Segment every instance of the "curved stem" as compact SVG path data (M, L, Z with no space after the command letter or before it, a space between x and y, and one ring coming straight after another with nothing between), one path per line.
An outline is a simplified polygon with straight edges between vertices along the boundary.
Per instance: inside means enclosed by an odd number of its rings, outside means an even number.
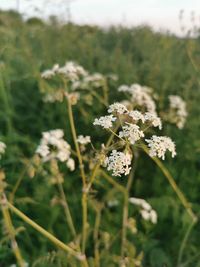
M154 157L152 157L152 159L160 169L163 173L164 175L167 179L173 189L177 195L182 204L185 208L188 213L194 222L197 222L197 218L195 214L193 212L191 208L191 206L178 186L175 181L173 177L168 170L162 163L158 158ZM146 154L149 155L148 148L144 145L142 145L142 147Z

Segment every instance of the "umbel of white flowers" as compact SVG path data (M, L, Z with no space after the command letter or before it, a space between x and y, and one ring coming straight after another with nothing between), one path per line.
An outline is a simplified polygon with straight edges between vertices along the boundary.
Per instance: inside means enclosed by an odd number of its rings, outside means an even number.
M152 158L156 156L164 160L165 158L165 154L167 151L171 152L173 158L176 154L174 142L168 137L164 136L158 136L154 135L149 139L145 139L145 129L148 129L150 127L158 127L160 130L162 127L162 123L160 118L154 113L148 112L144 113L144 114L137 110L133 110L129 111L126 106L121 103L115 103L110 105L108 109L108 113L113 113L110 115L103 116L94 120L93 124L100 126L108 131L113 132L114 123L118 123L122 127L116 135L119 139L124 141L124 143L129 143L129 145L133 145L137 142L142 140L147 142L149 149L149 154ZM110 171L112 171L112 176L121 176L122 174L126 175L130 173L131 167L131 157L130 153L115 150L111 150L113 151L105 158L104 165Z
M71 155L71 148L69 144L63 139L64 135L64 134L63 130L59 129L55 129L57 130L52 130L47 132L43 132L42 134L42 138L40 142L40 144L37 148L36 153L40 155L40 156L44 162L48 161L52 159L57 159L57 160L62 162L66 162L67 167L72 171L75 169L75 165L74 160L70 157Z

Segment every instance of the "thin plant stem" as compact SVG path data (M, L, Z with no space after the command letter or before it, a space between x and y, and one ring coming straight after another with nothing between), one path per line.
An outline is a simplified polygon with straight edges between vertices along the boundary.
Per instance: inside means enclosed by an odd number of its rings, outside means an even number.
M82 252L85 253L86 242L87 234L87 193L88 191L86 189L86 178L84 169L83 160L80 151L79 145L77 141L77 136L76 131L73 114L72 108L69 98L68 100L68 112L71 129L74 143L78 159L79 163L80 170L81 174L83 187L82 192Z
M187 212L190 216L194 222L197 222L197 218L195 214L193 212L191 208L191 206L178 186L175 181L173 177L168 170L162 163L158 158L154 157L152 157L152 159L160 169L164 175L167 179L173 189L177 195L182 204L185 208ZM145 153L149 155L148 150L148 148L144 145L142 145L142 147L145 152Z
M99 206L96 210L96 217L95 222L93 235L94 243L94 247L95 267L100 267L100 261L99 244L99 230L101 219L101 207L99 210Z
M127 221L128 217L128 192L125 192L124 197L123 213L122 222L121 240L121 258L123 259L125 255L126 238Z
M24 168L21 174L18 178L11 193L9 195L9 200L12 204L13 203L15 195L23 179L26 172L27 168Z
M129 200L130 191L133 181L137 164L137 160L138 158L135 152L134 162L134 166L128 177L128 178L125 190L126 190L126 193L124 195L123 215L122 223L122 227L121 250L121 255L122 259L124 258L125 248L127 231L128 217L128 208L129 204L128 200Z
M36 230L41 234L51 241L55 245L59 248L72 255L77 259L82 262L83 262L85 267L89 266L88 265L85 256L74 250L72 248L65 244L43 228L32 220L22 212L14 206L9 202L7 200L6 204L11 211L13 212L24 221Z
M98 164L97 162L94 168L88 184L88 190L90 189L96 176L96 175L98 172L101 165L102 164L98 162ZM116 132L119 127L119 125L117 125L115 129L113 130L115 131L111 131L112 134L110 136L105 146L105 148L108 148L110 145L113 139L116 134L115 132Z
M64 209L65 214L67 223L68 223L70 230L73 236L74 239L76 236L76 232L73 221L69 207L63 187L61 182L59 181L57 181L57 184L60 195L62 201L62 205Z
M180 249L178 255L177 267L181 267L181 262L183 255L184 250L187 242L189 238L191 232L195 224L195 223L194 219L189 226L187 230L181 243Z
M9 210L6 204L7 202L6 197L4 194L2 197L1 203L1 207L4 221L5 225L6 228L11 242L11 245L12 249L17 261L19 267L24 267L25 265L25 261L24 261L20 251L19 247L15 238L15 230L13 226L12 221Z

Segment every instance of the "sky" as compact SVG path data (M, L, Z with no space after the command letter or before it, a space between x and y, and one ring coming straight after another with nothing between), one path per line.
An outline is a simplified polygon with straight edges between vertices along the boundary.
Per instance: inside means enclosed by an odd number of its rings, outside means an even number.
M51 14L57 15L61 19L66 19L68 13L66 8L70 7L71 21L82 24L86 23L91 24L97 24L102 26L106 26L116 24L121 24L125 26L137 26L143 24L148 24L157 30L169 30L174 33L179 34L181 33L181 28L179 18L179 14L180 10L184 10L184 18L182 24L183 27L190 28L192 24L191 19L191 12L195 12L196 23L200 24L200 0L0 0L0 9L14 9L18 8L21 13L23 13L25 17L35 15L46 19Z

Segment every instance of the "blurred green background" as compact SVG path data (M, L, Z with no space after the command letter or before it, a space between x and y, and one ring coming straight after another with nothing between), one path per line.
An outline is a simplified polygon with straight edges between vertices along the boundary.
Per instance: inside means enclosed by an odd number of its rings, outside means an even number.
M200 88L200 38L187 36L180 38L169 33L155 33L148 27L127 28L121 27L114 27L104 30L95 26L79 26L72 24L60 25L54 16L46 23L33 17L24 22L19 14L12 12L0 12L0 139L7 144L7 152L1 162L6 174L8 184L7 191L11 191L19 176L24 176L21 185L16 195L15 203L18 207L44 227L65 241L69 241L67 235L63 235L65 227L60 208L56 206L49 211L49 203L53 195L53 188L40 176L30 179L24 170L24 160L33 156L40 139L42 131L58 128L64 128L67 140L71 141L71 134L68 126L66 108L64 104L43 104L38 82L41 71L51 67L54 63L64 64L66 60L74 60L91 72L116 73L119 78L117 85L111 87L110 97L114 96L118 85L124 84L138 83L152 87L163 100L170 94L180 95L186 101L189 114L185 128L181 130L169 125L164 128L164 133L172 138L177 144L177 157L173 160L168 159L165 163L175 178L177 183L191 204L198 218L200 214ZM145 255L143 265L147 267L172 267L176 266L178 252L190 219L163 175L144 154L139 161L133 188L131 192L133 196L144 198L150 202L158 214L158 224L153 226L143 223L138 224L139 233L129 238L135 245L138 252L143 251ZM18 242L25 258L31 265L50 251L55 249L50 243L13 215L15 227L25 226L26 230L21 232L17 237ZM190 236L184 251L183 266L200 267L200 227L198 222ZM75 221L81 226L79 193L81 188L75 174L67 173L65 188L66 192L70 192L69 201ZM86 118L76 110L76 123L78 127L79 134L90 134L93 120L96 115L104 112L103 108L92 106L87 109L90 116ZM8 244L4 242L4 230L0 234L0 266L10 266L15 260ZM110 226L113 233L118 229L121 222L120 212L118 207L106 215L105 223L101 225L102 230L107 231ZM39 262L36 266L65 266ZM94 138L99 139L99 132L92 128ZM86 253L90 254L90 248Z

